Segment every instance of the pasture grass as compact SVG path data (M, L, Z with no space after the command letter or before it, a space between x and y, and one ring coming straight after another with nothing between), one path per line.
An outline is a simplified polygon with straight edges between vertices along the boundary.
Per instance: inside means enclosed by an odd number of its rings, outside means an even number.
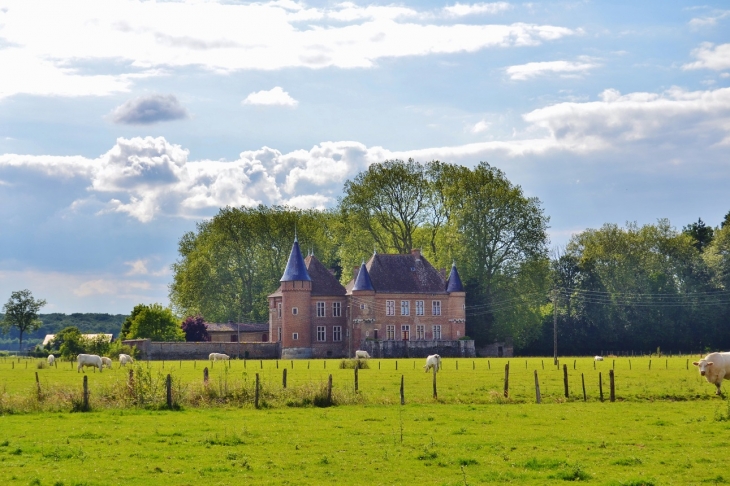
M134 390L127 387L128 368L86 372L89 381L91 413L70 413L80 404L82 376L68 361L49 368L39 368L34 360L0 359L0 484L36 485L177 484L407 484L468 485L497 483L554 484L577 481L609 485L722 484L730 482L730 471L721 459L729 453L730 401L714 396L714 386L707 383L691 364L693 357L655 358L634 358L618 358L595 363L590 358L562 358L560 363L568 365L570 397L563 397L563 371L552 365L552 358L446 359L438 378L438 399L432 398L432 375L422 372L423 359L369 360L369 369L359 369L359 393L354 392L354 369L340 369L340 360L281 361L233 361L228 365L198 361L136 363ZM176 410L164 410L164 377L172 374ZM329 375L333 375L333 407L317 408ZM615 367L617 403L609 403L608 371ZM261 410L253 409L253 383L258 372L261 382ZM510 361L510 394L503 397L504 365ZM537 368L543 403L535 404L534 373ZM605 403L598 399L598 372L602 373ZM406 405L400 406L400 377L404 377ZM583 401L580 374L585 375L587 402ZM209 385L202 384L204 366L209 366ZM282 389L282 368L287 367L287 390ZM40 398L35 380L37 371L41 388Z

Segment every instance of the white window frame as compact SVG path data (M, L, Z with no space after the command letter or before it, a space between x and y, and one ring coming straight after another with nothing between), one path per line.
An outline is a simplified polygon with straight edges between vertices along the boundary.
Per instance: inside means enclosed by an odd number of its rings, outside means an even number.
M386 328L386 340L395 340L395 325L387 325Z
M282 303L280 302L278 303L277 304L277 314L278 318L281 318L282 316Z
M326 342L326 327L324 326L317 326L316 330L317 334L317 341L320 342Z
M424 314L424 301L422 300L417 300L416 302L415 300L416 314L418 316L423 316Z
M432 328L432 334L433 340L441 340L442 330L442 326L440 325L433 325Z
M342 326L333 326L332 335L332 339L334 342L338 342L342 341Z
M316 304L316 313L317 317L326 317L326 302L322 301L317 301Z
M425 338L425 325L416 325L416 340L424 340Z
M298 340L298 336L299 337L297 332L294 332L292 335L292 340Z
M432 315L436 316L440 316L441 314L441 301L439 300L436 300L432 301Z
M411 339L410 325L404 324L402 325L401 326L401 340L405 340L410 341Z
M386 300L386 316L395 316L395 301L393 300Z
M409 316L410 314L410 301L406 300L402 300L401 303L401 314L399 315L405 316Z
M341 317L341 311L342 305L341 307L341 302L333 302L332 305L332 311L333 317Z
M297 307L293 307L292 310L292 315L298 315L298 309Z

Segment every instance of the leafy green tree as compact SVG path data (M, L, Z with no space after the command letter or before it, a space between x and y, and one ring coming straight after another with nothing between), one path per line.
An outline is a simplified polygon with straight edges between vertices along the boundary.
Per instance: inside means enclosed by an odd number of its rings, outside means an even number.
M173 313L171 309L163 307L162 305L156 303L144 307L136 316L132 321L128 337L130 339L150 339L153 341L185 341L185 335L180 327L180 323Z
M51 349L58 349L62 357L66 359L74 359L77 355L85 352L85 341L81 333L77 327L71 326L63 329L56 334L51 344Z
M20 291L13 291L8 301L3 307L3 311L5 315L3 320L0 324L4 333L6 333L13 327L17 328L19 333L19 349L22 349L23 334L26 332L32 332L43 326L38 314L40 309L47 304L45 299L35 299L30 290L25 289Z
M131 329L132 323L138 314L144 310L147 306L143 304L140 304L134 307L130 315L125 318L122 324L120 333L119 340L123 340L127 339Z
M725 216L722 222L721 223L721 228L725 228L726 226L730 225L730 210Z
M694 246L701 252L712 242L714 231L712 227L706 225L700 217L697 222L686 226L685 226L682 231L692 237L695 241Z

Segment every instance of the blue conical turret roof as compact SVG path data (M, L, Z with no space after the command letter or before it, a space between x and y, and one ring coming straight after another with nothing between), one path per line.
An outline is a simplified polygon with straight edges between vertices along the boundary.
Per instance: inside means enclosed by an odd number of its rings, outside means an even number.
M303 258L299 246L298 240L295 238L285 271L280 281L282 282L289 281L312 281L309 275Z
M361 266L354 284L352 291L373 291L375 290L373 286L368 272L364 261Z
M455 263L453 263L449 277L447 282L447 286L446 291L449 292L462 292L464 291L462 283L458 272Z

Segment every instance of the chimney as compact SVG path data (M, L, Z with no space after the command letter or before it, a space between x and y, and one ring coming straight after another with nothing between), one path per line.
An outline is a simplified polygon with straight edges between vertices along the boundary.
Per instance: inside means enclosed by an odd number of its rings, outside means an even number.
M416 260L416 261L420 261L421 256L421 252L420 249L412 249L411 251L412 257L413 255Z

